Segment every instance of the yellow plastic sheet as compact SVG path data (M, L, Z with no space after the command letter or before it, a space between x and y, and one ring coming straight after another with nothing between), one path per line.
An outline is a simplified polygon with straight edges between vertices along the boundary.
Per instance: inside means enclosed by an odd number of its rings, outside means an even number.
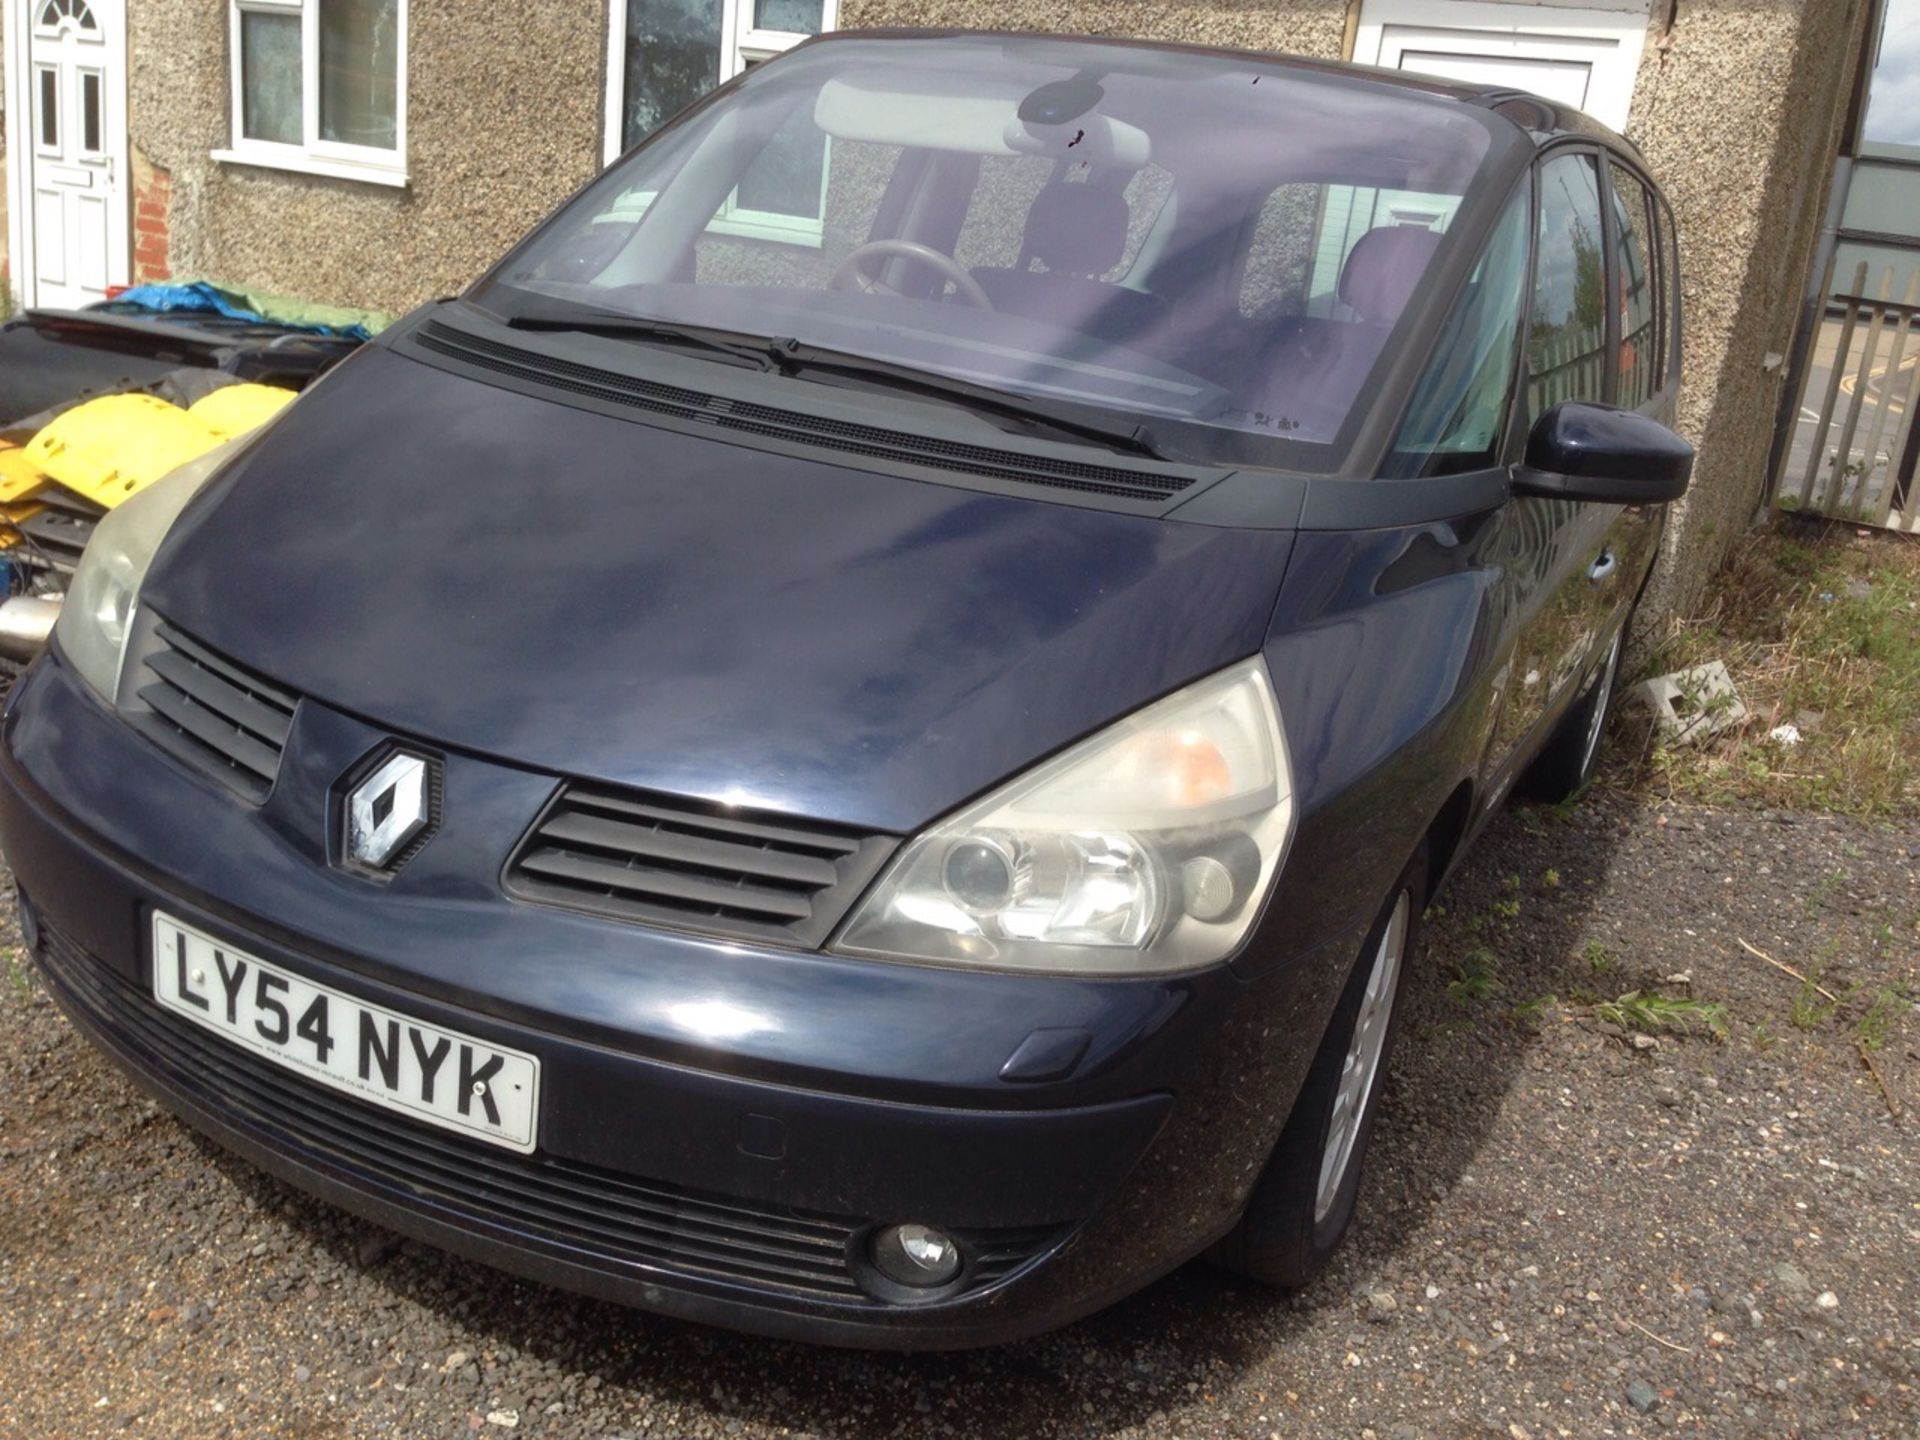
M24 448L4 440L0 440L0 505L9 504L30 496L46 482L47 476L26 454Z
M98 398L68 410L38 432L26 448L26 457L60 484L110 509L176 468L220 444L223 437L184 410L147 394L126 394Z
M294 392L278 387L249 383L241 383L223 387L208 394L188 408L187 413L223 439L233 438L257 427L273 417L294 398Z

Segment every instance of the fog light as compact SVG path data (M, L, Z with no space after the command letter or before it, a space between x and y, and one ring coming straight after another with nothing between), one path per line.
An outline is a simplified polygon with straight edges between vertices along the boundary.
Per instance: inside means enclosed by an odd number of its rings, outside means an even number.
M957 1276L961 1268L961 1254L954 1240L939 1229L917 1224L904 1224L884 1228L876 1233L871 1244L871 1258L877 1270L895 1283L916 1288L930 1288L946 1284Z
M1234 879L1226 865L1210 854L1187 859L1182 866L1186 910L1196 919L1210 923L1224 919L1234 908L1237 897Z

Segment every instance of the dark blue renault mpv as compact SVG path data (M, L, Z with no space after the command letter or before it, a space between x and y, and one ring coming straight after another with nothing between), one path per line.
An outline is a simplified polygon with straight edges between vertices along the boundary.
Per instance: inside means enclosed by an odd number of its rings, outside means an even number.
M100 524L45 654L5 707L0 825L30 947L70 1018L181 1118L295 1185L454 1252L582 1291L704 1321L834 1343L926 1348L1003 1341L1081 1316L1203 1252L1261 1281L1301 1284L1348 1228L1421 909L1512 784L1565 796L1592 772L1627 621L1692 454L1669 430L1680 361L1674 225L1631 146L1538 98L1267 56L1063 38L875 32L811 42L717 92L599 177L463 297L427 305L347 361L258 436L173 474Z

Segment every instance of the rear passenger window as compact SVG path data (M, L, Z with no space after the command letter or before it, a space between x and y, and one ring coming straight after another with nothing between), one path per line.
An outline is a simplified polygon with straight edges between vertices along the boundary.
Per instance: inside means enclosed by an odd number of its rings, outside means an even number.
M1428 367L1418 383L1384 473L1397 477L1436 476L1486 468L1496 463L1512 384L1527 274L1527 241L1531 198L1524 187L1511 201L1446 320Z
M1659 387L1660 310L1653 270L1653 228L1650 193L1633 173L1617 163L1609 162L1609 177L1616 229L1616 252L1612 281L1619 331L1616 359L1615 404L1634 409L1646 403Z
M1565 400L1600 401L1606 399L1606 296L1599 180L1594 157L1577 153L1547 161L1540 173L1540 209L1532 310L1528 339L1528 387L1530 411L1536 417L1555 404Z

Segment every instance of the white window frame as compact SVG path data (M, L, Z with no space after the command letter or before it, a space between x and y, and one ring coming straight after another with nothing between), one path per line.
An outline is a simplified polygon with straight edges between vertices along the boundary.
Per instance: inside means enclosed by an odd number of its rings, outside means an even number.
M741 74L754 62L769 59L811 37L805 33L754 29L756 0L721 0L720 52L716 85L723 84ZM708 232L817 247L823 243L823 220L741 208L730 197L707 227ZM626 30L630 0L608 0L609 32L605 92L603 158L609 165L623 153ZM838 0L823 0L822 34L837 27ZM830 160L830 153L820 181L823 214Z
M1399 69L1405 50L1583 63L1590 67L1586 114L1624 132L1646 40L1649 6L1643 0L1445 0L1361 0L1351 57L1355 62Z
M320 135L320 29L318 13L320 0L229 0L229 21L231 144L211 152L216 161L265 167L397 187L407 185L407 132L408 0L397 0L397 37L395 119L395 145L393 150L321 140ZM296 145L251 138L244 135L244 87L241 18L247 12L296 16L302 23L302 143Z

